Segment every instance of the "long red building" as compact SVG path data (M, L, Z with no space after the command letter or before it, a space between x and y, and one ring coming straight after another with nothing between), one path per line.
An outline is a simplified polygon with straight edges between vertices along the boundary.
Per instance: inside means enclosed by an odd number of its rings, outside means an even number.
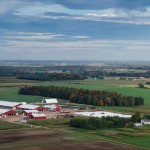
M0 117L13 116L17 115L17 113L13 110L4 109L0 109Z

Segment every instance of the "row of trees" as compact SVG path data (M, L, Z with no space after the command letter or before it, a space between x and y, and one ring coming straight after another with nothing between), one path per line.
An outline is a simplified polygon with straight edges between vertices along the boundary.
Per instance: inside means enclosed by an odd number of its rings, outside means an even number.
M131 127L135 126L134 125L134 123L130 121L132 120L126 118L112 117L104 117L100 118L94 117L84 117L86 118L80 117L82 118L74 118L70 120L70 126L73 127L82 128L92 130L101 129L116 128Z
M23 74L17 77L19 79L35 80L42 81L48 81L63 80L83 80L84 78L83 76L75 74L58 73L25 73L27 74Z
M106 76L107 77L117 77L115 76L122 77L140 77L149 78L150 76L150 71L144 72L145 73L141 72L120 72L122 73L118 72L113 72L99 71L88 71L83 74L84 76L93 77L93 78L96 77L96 78L101 77L101 78Z
M49 86L50 87L38 86L27 86L25 87L24 87L19 90L19 94L30 95L37 95L41 96L57 98L64 99L68 100L74 103L86 104L98 106L134 106L143 105L144 103L144 99L140 97L127 96L123 96L119 93L117 92L99 91L94 91L79 89L63 87Z

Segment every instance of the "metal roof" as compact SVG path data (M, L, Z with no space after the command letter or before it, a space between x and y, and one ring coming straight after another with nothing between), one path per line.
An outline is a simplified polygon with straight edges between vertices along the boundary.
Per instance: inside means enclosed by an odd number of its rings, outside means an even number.
M32 114L33 117L46 117L46 115L44 114Z
M36 110L23 110L27 113L38 113L40 111Z
M6 109L0 109L0 114L6 113L7 112L11 110Z
M46 108L53 109L57 107L56 105L45 105L44 107Z
M14 107L20 104L22 104L22 102L16 102L4 101L0 101L0 106L10 107Z
M18 106L18 108L25 109L32 109L30 110L35 109L41 106L37 105L33 105L29 104L26 104Z
M43 104L45 100L46 104L47 103L51 104L58 103L58 100L53 98L51 99L44 99L42 100Z

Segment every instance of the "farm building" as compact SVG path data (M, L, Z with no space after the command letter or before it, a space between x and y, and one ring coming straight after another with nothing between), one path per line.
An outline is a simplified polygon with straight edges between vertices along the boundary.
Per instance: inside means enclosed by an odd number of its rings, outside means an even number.
M0 108L4 108L5 109L6 108L11 109L15 109L19 106L23 104L25 102L14 102L4 101L0 101Z
M150 126L150 120L148 119L143 119L142 118L141 123L147 125L145 124L149 124Z
M33 114L39 114L39 111L37 110L25 110L21 112L23 113L22 114L27 116L31 116Z
M17 113L15 111L6 109L0 109L0 117L13 116L17 115Z
M25 105L21 105L17 107L17 109L22 110L32 110L45 111L47 109L41 106L37 105L23 104Z
M58 100L53 98L54 99L44 99L43 98L42 103L51 104L57 104L58 102Z
M141 123L134 123L135 128L136 127L143 126L143 124Z
M40 120L44 119L48 119L47 118L45 114L32 114L30 117L30 119Z
M102 111L99 111L95 112L76 112L73 114L84 116L97 117L101 117L99 118L104 117L108 117L106 116L112 117L117 116L123 118L131 118L131 115L126 115L117 113Z
M61 109L61 106L57 105L47 105L43 106L48 110L53 111L61 111L62 107Z

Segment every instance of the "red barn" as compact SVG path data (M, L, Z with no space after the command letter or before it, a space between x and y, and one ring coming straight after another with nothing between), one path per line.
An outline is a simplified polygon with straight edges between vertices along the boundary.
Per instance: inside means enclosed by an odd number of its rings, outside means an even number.
M13 116L17 115L17 113L15 111L11 110L4 109L0 109L0 117Z
M33 114L39 114L39 111L37 110L25 110L21 112L23 113L22 114L27 116L31 116Z
M38 105L24 104L25 105L21 105L17 107L19 110L32 110L45 111L46 109L46 108Z
M47 119L46 115L44 114L32 114L30 117L30 119L40 120Z

